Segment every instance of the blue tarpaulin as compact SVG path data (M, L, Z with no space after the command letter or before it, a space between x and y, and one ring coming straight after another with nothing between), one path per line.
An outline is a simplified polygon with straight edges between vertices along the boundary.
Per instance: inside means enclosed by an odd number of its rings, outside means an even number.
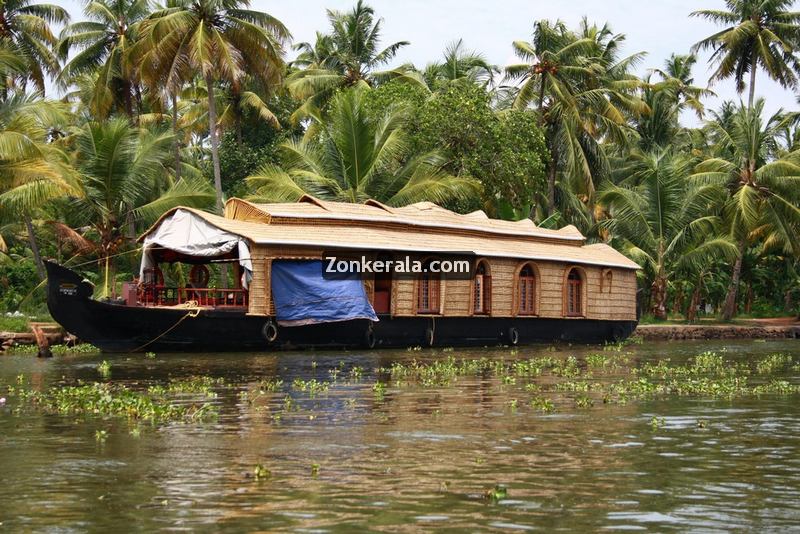
M323 262L318 260L300 261L278 260L272 262L271 281L272 295L279 324L290 326L360 319L378 320L374 310L367 297L362 280L357 275L347 278L328 279L323 277Z

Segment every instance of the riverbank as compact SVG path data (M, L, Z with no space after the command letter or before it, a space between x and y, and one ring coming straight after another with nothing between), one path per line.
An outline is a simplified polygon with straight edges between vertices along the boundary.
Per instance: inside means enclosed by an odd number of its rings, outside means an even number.
M733 324L657 324L639 325L633 335L638 336L648 341L663 340L737 339L800 338L800 321L792 317L787 318L753 319Z

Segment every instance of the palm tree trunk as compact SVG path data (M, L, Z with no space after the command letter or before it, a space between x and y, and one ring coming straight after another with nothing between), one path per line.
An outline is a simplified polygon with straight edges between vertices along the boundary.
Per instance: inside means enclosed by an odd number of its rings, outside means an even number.
M741 275L742 266L744 253L746 248L747 242L746 238L742 238L739 243L738 252L739 252L733 268L731 283L723 307L723 320L727 321L731 320L736 313L737 309L737 299L738 287Z
M697 308L700 302L701 290L701 284L699 280L698 280L693 291L689 307L687 311L687 322L692 323L696 320Z
M682 311L684 299L684 288L681 284L675 296L673 301L672 312L673 315L679 315Z
M242 122L240 113L237 111L235 114L235 131L237 146L241 147L243 142L242 131Z
M753 54L753 60L751 64L750 78L749 89L749 95L748 108L751 109L753 108L755 94L755 90L756 72L755 51Z
M125 111L129 119L136 124L138 124L138 116L136 121L134 121L133 107L132 102L132 94L131 96L132 85L129 81L125 80L123 83L123 87L125 92L124 101Z
M652 300L652 307L651 311L656 319L665 320L667 319L666 303L667 297L667 281L662 275L657 275L651 287Z
M222 214L223 208L223 196L221 182L221 173L219 155L219 142L217 134L217 113L214 95L213 80L210 73L205 76L207 88L209 115L209 131L211 143L213 173L214 175L214 182L216 193L216 206L218 213Z
M214 94L213 80L210 73L207 73L205 77L207 89L209 112L209 131L211 140L212 154L212 162L214 177L214 182L216 193L216 209L219 214L223 214L223 196L221 182L221 174L219 154L219 142L217 134L217 115ZM226 289L227 285L228 275L227 264L223 263L220 266L220 275L222 287Z
M548 217L553 215L555 211L555 187L557 164L557 152L554 147L551 151L551 157L548 170L548 205L547 209Z
M543 107L545 92L545 81L544 74L542 74L540 82L539 95L539 102L538 109L540 117L540 125L543 126L545 121L544 116L544 112Z
M176 91L174 91L171 96L172 104L172 123L173 133L175 136L174 152L175 166L175 173L176 181L179 181L181 177L180 141L178 133L178 120L177 97Z
M27 230L29 242L34 258L38 275L39 275L40 280L44 280L46 276L45 270L38 246L32 222L29 216L25 214L24 221Z
M754 294L752 286L752 282L748 282L747 286L745 306L745 313L748 314L752 312L752 307L754 298Z

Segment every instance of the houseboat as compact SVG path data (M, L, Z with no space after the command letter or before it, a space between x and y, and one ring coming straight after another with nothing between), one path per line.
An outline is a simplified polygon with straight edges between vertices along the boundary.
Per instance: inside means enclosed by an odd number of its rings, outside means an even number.
M139 238L142 253L140 274L119 299L94 299L94 286L69 268L48 261L48 306L52 315L68 332L107 351L180 351L265 350L310 347L377 347L505 345L561 341L590 343L621 340L630 335L637 325L636 276L638 265L606 244L586 244L584 236L572 225L558 230L539 228L530 219L514 222L490 219L481 211L460 215L428 202L393 208L372 200L362 204L331 202L304 195L297 203L256 204L236 198L227 201L223 217L183 206L169 211ZM422 266L421 270L327 274L335 256L387 263ZM470 261L468 275L455 276L432 270L433 263L448 260Z

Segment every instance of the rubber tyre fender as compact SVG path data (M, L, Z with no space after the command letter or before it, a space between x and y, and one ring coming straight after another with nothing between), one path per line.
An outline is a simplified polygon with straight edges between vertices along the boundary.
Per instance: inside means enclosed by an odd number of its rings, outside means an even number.
M271 321L266 322L262 329L262 334L266 341L271 343L277 340L278 336L278 329L276 325Z
M364 337L364 346L369 349L375 348L376 344L376 339L374 331L371 327L366 330Z
M430 327L426 328L425 339L427 346L432 347L434 344L435 340L435 336L434 329Z
M510 345L514 346L518 344L519 342L519 334L518 330L514 327L510 327L508 331L508 338Z

